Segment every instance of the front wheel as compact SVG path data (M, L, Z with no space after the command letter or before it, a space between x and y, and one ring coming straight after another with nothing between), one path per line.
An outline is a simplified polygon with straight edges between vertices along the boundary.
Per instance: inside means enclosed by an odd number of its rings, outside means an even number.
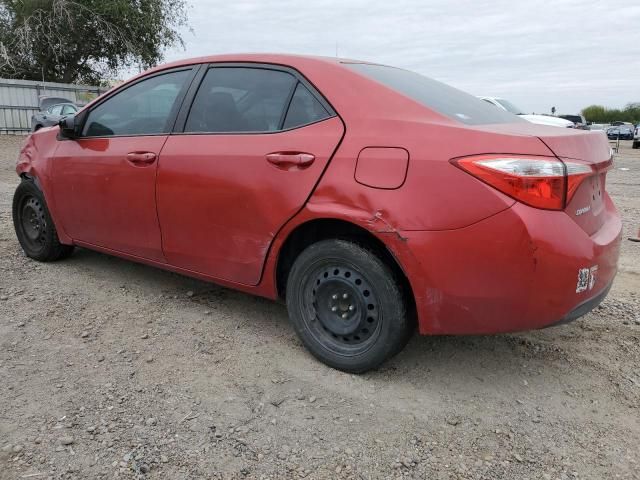
M331 367L353 373L360 373L375 368L401 350L406 344L414 330L402 284L392 269L372 252L354 243L344 240L331 239L315 243L302 252L295 261L288 278L286 296L289 315L296 332L304 344L314 356Z
M633 150L634 149L636 149L640 148L640 141L634 141L632 145Z
M33 182L28 180L24 180L18 185L13 198L13 218L14 226L19 242L27 256L40 261L54 261L69 256L73 250L73 246L61 244L46 204L43 194Z

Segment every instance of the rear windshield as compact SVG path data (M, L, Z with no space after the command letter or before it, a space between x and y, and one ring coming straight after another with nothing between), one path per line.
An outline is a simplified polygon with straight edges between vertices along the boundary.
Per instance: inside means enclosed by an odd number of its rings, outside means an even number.
M471 125L522 122L523 120L514 115L475 97L442 83L413 72L397 68L373 64L353 63L345 63L347 67L406 96L439 113L454 120Z

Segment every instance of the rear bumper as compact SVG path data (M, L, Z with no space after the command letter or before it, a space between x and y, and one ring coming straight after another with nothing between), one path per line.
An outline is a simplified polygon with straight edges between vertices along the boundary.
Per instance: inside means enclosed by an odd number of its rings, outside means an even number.
M612 285L612 282L606 286L604 290L588 300L579 305L557 322L546 326L544 328L566 324L578 319L587 314L598 306L605 299L609 292Z
M587 312L603 299L616 274L622 227L619 216L608 195L605 199L606 220L598 232L589 237L565 212L539 210L519 204L463 229L433 232L403 231L404 247L394 251L410 281L417 305L420 332L424 334L486 334L536 329L571 320Z

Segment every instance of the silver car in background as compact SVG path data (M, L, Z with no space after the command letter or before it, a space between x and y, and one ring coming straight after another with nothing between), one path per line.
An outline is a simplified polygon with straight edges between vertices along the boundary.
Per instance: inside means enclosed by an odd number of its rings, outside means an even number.
M574 122L557 117L548 115L534 114L526 114L518 107L506 99L495 97L480 96L479 98L492 105L498 108L519 116L524 119L532 123L567 128L575 128Z
M41 97L39 104L40 111L34 114L31 119L31 131L36 131L43 127L57 125L61 118L71 114L75 114L79 109L74 103L67 99L59 97Z

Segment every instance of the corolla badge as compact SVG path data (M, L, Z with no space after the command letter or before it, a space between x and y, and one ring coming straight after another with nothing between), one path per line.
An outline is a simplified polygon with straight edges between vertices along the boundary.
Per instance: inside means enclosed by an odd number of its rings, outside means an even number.
M576 210L576 216L580 216L590 211L591 210L591 206L585 206L587 207L583 207Z

